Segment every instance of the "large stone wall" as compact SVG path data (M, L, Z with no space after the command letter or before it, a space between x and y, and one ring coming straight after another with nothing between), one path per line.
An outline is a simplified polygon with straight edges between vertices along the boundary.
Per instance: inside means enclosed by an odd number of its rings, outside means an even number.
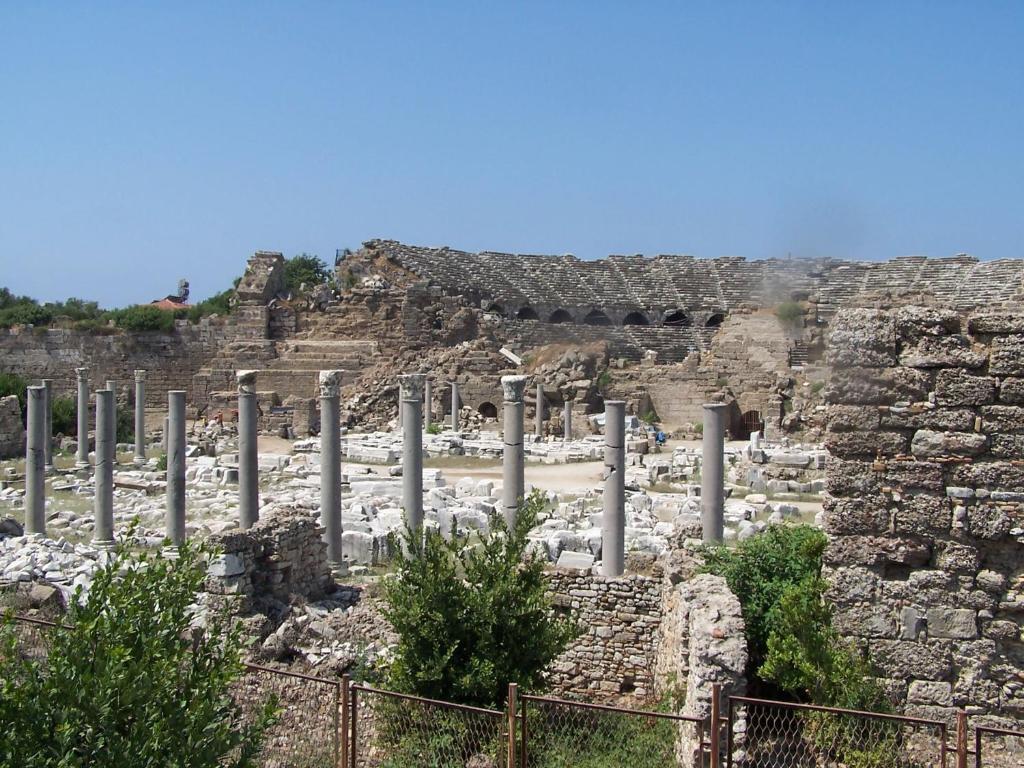
M25 430L22 422L19 402L16 396L11 395L0 399L0 459L25 456Z
M1019 303L1004 311L975 315L965 322L952 310L929 307L849 310L835 320L829 347L832 376L827 393L829 404L827 490L825 522L830 541L825 557L838 628L865 648L890 692L914 714L947 717L959 707L1008 718L1024 717L1024 317Z
M109 379L116 380L120 392L134 389L134 369L147 370L146 397L148 406L166 406L166 391L179 389L193 394L192 379L206 361L215 355L226 339L234 334L234 326L218 320L205 320L195 326L180 320L171 334L157 332L97 334L92 332L67 329L39 329L28 327L0 331L0 371L17 373L31 382L46 378L53 378L55 397L75 397L77 390L75 367L88 368L91 389L95 390Z

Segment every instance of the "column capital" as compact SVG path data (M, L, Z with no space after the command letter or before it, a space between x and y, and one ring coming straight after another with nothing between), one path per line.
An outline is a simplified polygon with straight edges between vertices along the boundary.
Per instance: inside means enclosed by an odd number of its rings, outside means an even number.
M722 403L705 403L701 406L706 410L710 410L714 411L721 410L726 408L726 404Z
M236 375L239 393L248 394L256 394L256 386L257 370L237 370Z
M140 369L134 369L134 378L137 383L145 382L146 377L146 370Z
M78 367L74 369L76 374L76 379L80 381L86 381L89 369L85 367Z
M319 389L321 397L339 397L342 384L342 370L323 370L319 372L318 381Z
M527 382L527 377L520 375L509 375L502 376L500 380L503 391L503 397L506 402L519 403L523 401L525 386Z
M400 384L400 392L402 400L422 400L424 392L424 387L426 380L426 374L407 374L399 376Z

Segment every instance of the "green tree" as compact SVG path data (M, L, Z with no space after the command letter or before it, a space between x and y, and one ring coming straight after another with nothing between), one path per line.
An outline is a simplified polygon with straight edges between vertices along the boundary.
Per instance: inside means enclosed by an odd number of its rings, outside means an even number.
M77 436L77 405L74 399L67 397L55 397L52 404L52 430L54 435Z
M232 300L235 294L234 289L228 289L196 304L188 309L187 316L190 322L194 323L205 317L215 314L220 315L228 315L233 311Z
M571 620L555 615L547 590L543 560L529 552L528 535L544 505L543 497L536 493L522 503L514 529L509 530L500 516L492 518L492 533L482 535L475 546L457 537L447 540L435 531L427 530L422 541L405 534L405 554L397 547L397 577L385 583L386 615L399 636L396 654L387 674L388 684L398 690L432 698L480 706L498 706L505 700L508 682L516 682L530 691L543 686L542 672L579 632Z
M175 313L152 305L137 305L114 311L111 314L117 327L130 331L137 332L154 331L169 332L174 329Z
M331 274L326 263L317 256L304 253L286 260L284 268L285 282L285 288L293 292L298 292L302 283L309 287L329 282Z
M17 396L23 419L25 415L27 391L28 382L19 375L12 373L0 373L0 398L6 397L12 395Z
M777 306L775 312L776 316L781 324L785 327L795 327L803 317L804 313L802 306L797 301L785 301Z
M129 556L123 541L117 557L98 570L88 595L78 593L70 605L66 623L49 634L45 661L19 656L13 625L9 617L0 630L0 764L29 768L84 768L88 766L211 768L226 765L240 768L253 765L263 734L275 718L275 702L263 702L247 717L231 697L232 686L242 673L239 625L224 614L209 614L202 630L193 627L193 603L205 576L202 552L191 545L181 546L177 560L145 555Z
M768 526L764 532L740 542L734 549L726 546L710 548L705 551L705 570L723 576L741 604L747 633L750 668L756 671L763 662L767 652L768 640L776 622L776 608L787 589L821 573L821 558L828 540L820 530L807 525L785 526Z

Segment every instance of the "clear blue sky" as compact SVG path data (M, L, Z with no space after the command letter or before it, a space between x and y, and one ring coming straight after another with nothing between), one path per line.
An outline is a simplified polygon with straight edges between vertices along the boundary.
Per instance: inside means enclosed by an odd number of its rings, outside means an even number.
M613 253L884 258L913 253L940 256L968 252L985 259L1024 256L1024 2L516 2L62 3L9 1L0 8L0 285L48 300L76 295L116 306L163 296L187 276L198 299L229 286L254 249L317 253L330 262L335 249L380 236L425 245L598 256Z

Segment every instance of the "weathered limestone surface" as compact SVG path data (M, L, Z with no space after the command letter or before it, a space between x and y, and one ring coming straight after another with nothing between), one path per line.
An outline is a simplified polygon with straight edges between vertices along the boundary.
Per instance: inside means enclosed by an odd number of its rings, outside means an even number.
M1003 720L1024 719L1024 439L1024 408L1020 408L1024 344L1018 311L975 314L965 325L953 310L930 307L906 307L898 309L865 309L841 313L834 319L829 360L835 371L829 386L828 469L825 526L831 539L825 556L837 626L866 649L888 688L904 702L909 713L950 718L957 707L967 707Z

